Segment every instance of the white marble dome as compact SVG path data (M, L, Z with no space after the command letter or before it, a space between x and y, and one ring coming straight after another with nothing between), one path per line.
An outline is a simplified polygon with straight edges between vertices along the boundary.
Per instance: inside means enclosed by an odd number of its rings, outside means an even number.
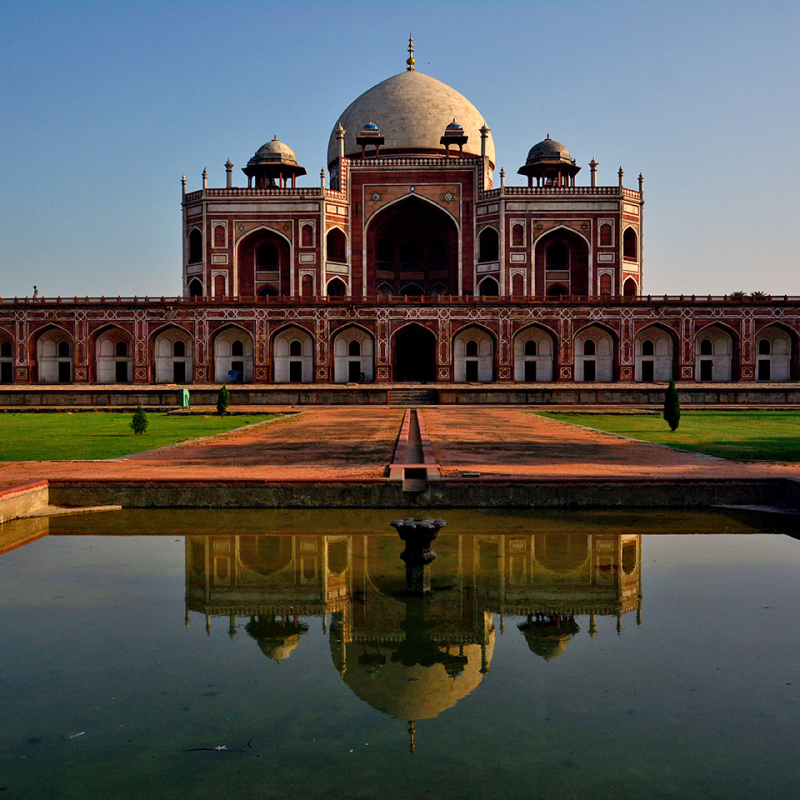
M481 150L481 129L486 123L474 105L456 90L436 79L416 71L406 71L387 79L368 90L353 101L339 117L329 139L328 160L330 166L338 158L338 144L335 131L339 123L345 128L345 155L349 156L361 153L361 147L355 142L364 125L371 120L380 127L380 132L385 140L380 151L402 151L411 153L428 150L445 151L440 141L448 125L455 121L463 127L465 135L469 137L464 147L464 154L480 156ZM496 149L490 132L486 144L486 154L494 166Z

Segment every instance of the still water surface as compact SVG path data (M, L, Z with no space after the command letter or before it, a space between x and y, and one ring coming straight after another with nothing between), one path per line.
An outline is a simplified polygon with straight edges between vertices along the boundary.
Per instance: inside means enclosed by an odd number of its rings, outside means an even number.
M629 512L557 513L455 511L435 514L449 523L435 542L431 595L423 600L405 598L401 542L387 522L405 512L124 512L4 526L0 559L0 798L512 798L782 798L796 796L800 783L800 542L786 535L759 532L794 528L795 521L742 513Z

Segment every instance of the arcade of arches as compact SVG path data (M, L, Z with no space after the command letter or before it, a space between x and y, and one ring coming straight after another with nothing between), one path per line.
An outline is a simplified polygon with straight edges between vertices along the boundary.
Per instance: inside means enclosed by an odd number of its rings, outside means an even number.
M340 383L370 382L376 380L378 344L373 333L358 325L347 325L332 334L328 347L333 355L330 378L316 372L317 339L303 326L288 325L274 334L267 346L269 373L256 376L254 335L241 327L229 324L213 331L207 345L215 382L242 382L308 383L325 379ZM457 383L493 382L499 373L497 335L481 325L468 324L454 332L446 348L433 328L418 322L408 322L391 334L387 348L391 369L381 380L423 383L440 381L445 374ZM522 383L553 382L563 372L565 352L572 356L571 381L609 383L619 379L621 346L616 333L602 324L589 324L577 331L566 349L555 329L537 323L518 330L511 338L511 380ZM687 378L685 365L680 364L677 332L658 323L639 329L631 343L634 365L631 377L635 382L660 383ZM726 382L739 380L742 345L734 330L716 322L700 329L695 336L693 379L704 382ZM755 333L748 346L753 353L755 381L797 381L800 352L799 337L782 325L772 324ZM189 331L175 324L162 327L149 340L150 381L157 383L193 383L196 345ZM91 378L100 383L131 383L134 379L135 341L129 332L116 326L106 326L90 339ZM39 383L72 383L75 379L75 342L68 331L51 325L35 335L36 379ZM0 377L5 384L14 382L14 342L7 337L0 340ZM452 352L451 366L439 361L449 348Z

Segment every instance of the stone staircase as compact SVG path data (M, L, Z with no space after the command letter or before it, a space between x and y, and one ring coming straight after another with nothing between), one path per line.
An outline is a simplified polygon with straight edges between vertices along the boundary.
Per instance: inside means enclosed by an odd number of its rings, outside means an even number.
M422 388L398 388L388 390L388 405L412 406L423 405L434 405L438 404L438 389Z

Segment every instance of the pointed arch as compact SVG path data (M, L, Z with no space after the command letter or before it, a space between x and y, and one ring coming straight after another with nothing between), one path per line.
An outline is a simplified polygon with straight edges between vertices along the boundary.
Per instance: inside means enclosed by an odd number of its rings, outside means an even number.
M241 325L234 323L228 323L214 331L211 342L213 351L215 382L220 383L250 383L253 379L253 358L254 346L252 334Z
M631 225L627 225L623 232L623 259L625 260L638 262L639 258L639 239L637 230Z
M264 296L263 288L267 284L274 286L276 295L291 295L293 254L293 244L291 238L279 230L262 224L244 234L236 243L235 252L236 256L234 286L229 288L230 294L242 297Z
M93 361L96 381L100 383L128 383L132 381L133 371L134 340L132 335L122 327L113 324L109 324L102 327L92 333L89 340L90 350L90 360Z
M478 294L482 297L494 297L499 296L500 291L498 282L493 276L487 276L482 279L478 285Z
M338 383L359 382L371 382L374 378L374 335L364 327L351 323L337 330L332 336L332 347L334 366L334 382Z
M574 336L575 380L579 382L610 382L615 380L616 372L617 350L618 338L614 330L599 322L592 322L579 329Z
M191 333L184 328L173 323L167 323L150 333L151 349L155 383L186 383L192 381L193 359L193 341Z
M348 263L349 259L347 254L348 244L348 236L340 226L336 225L328 229L326 233L326 260L339 263Z
M470 382L492 382L494 375L494 355L496 348L496 338L490 330L481 325L475 323L471 323L460 329L453 337L454 380L461 383Z
M776 382L792 380L796 380L798 355L798 334L790 327L779 321L773 321L759 329L753 336L753 349L756 361L755 380Z
M516 333L513 342L515 381L522 382L549 382L553 380L558 339L555 331L544 325L536 323L527 326Z
M74 336L64 328L55 324L50 324L41 329L34 334L37 359L37 375L39 383L71 383L73 379L74 349Z
M575 296L585 296L589 294L590 280L590 241L586 235L566 225L560 224L535 237L532 249L532 261L534 268L535 294L554 296L562 287L567 290L557 293Z
M10 384L14 382L14 338L12 333L0 328L0 384Z
M281 327L272 337L272 347L274 371L274 382L279 383L309 383L313 381L314 356L314 337L308 330L294 323L290 323Z
M390 343L394 373L394 380L404 382L433 382L436 378L436 364L437 338L434 332L418 322L408 322L396 330L390 337Z
M704 382L727 382L737 379L736 366L738 362L739 342L739 335L734 329L722 322L714 321L705 325L696 331L695 339L696 357L696 380Z
M675 331L662 323L656 322L648 325L637 332L634 338L634 355L635 363L634 378L636 382L667 382L679 374L678 369L679 339Z
M197 225L190 230L188 237L188 263L193 264L202 263L203 259L203 235L201 230Z
M348 287L344 280L338 277L335 277L328 281L326 288L326 295L330 297L344 297L348 296Z
M363 258L366 272L367 292L373 295L379 285L390 285L394 293L403 294L402 287L412 281L422 286L422 295L430 295L433 283L444 283L448 294L457 294L459 283L460 241L458 221L449 210L425 197L415 194L407 194L388 203L372 214L366 224L363 245Z
M478 236L478 263L499 261L499 233L496 227L492 225L488 225L482 228Z

